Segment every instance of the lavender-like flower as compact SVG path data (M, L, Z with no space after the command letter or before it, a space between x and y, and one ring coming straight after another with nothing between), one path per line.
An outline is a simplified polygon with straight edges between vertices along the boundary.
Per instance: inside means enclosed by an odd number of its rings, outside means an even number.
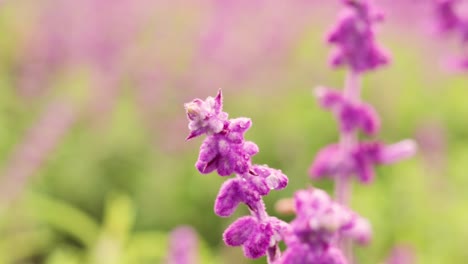
M166 264L194 264L198 263L197 258L197 248L198 250L197 242L197 235L195 231L191 227L185 226L181 226L172 231L170 235L169 248Z
M380 130L380 119L376 111L371 105L361 101L361 77L364 73L378 68L389 62L389 57L376 42L375 35L375 24L383 20L383 14L379 12L370 4L370 0L342 0L346 8L337 23L327 37L327 42L335 46L336 51L332 55L332 66L348 66L348 74L343 91L321 87L315 88L315 94L321 106L335 115L340 127L340 138L339 143L329 145L318 152L309 170L310 176L314 179L332 177L335 181L335 193L337 205L329 205L325 207L327 214L308 215L313 224L326 230L331 225L333 232L319 232L312 238L326 250L318 251L317 255L312 255L302 244L298 247L310 253L303 253L303 258L312 259L316 258L315 263L343 263L352 262L352 252L348 237L354 238L357 242L367 241L368 237L364 235L370 228L370 224L360 218L355 218L352 213L344 207L349 202L351 194L350 180L355 174L361 183L371 183L374 178L374 166L381 164L387 164L395 162L413 155L416 149L415 143L409 139L390 145L386 145L378 141L358 142L358 132L362 131L365 135L374 135ZM296 230L298 224L303 218L299 209L298 217L292 225ZM304 220L304 229L310 228L310 220ZM328 197L322 199L326 204L330 203ZM300 260L293 260L289 263L300 263ZM327 196L324 194L313 194L317 196ZM306 237L310 239L308 233Z
M223 236L225 243L230 246L243 246L245 257L258 258L267 254L270 264L280 258L278 243L282 237L282 232L286 229L287 224L276 218L268 216L262 198L272 190L279 190L285 188L289 180L280 170L272 169L265 165L256 165L251 163L251 157L260 151L255 143L244 139L245 132L250 128L252 123L250 119L246 118L227 119L228 114L222 111L222 98L221 89L215 98L209 97L205 100L196 99L189 103L184 104L189 122L190 133L187 140L203 134L207 135L200 149L199 157L196 163L196 167L201 173L206 174L216 170L220 176L229 176L234 173L237 177L227 180L222 186L215 201L214 212L221 217L227 217L231 215L240 203L247 204L252 216L241 217L227 228Z
M462 5L464 4L466 9L466 2L457 0L433 0L434 8L434 14L436 27L439 32L446 37L447 35L451 35L455 37L459 42L463 49L466 50L466 46L468 42L468 17L462 14L459 9L463 9ZM459 70L468 70L468 54L464 53L458 58L453 61L452 65L454 69Z
M296 191L295 198L295 208L297 216L291 223L290 232L285 240L289 248L284 253L281 264L317 263L322 264L344 264L348 263L342 253L334 244L338 234L348 237L362 244L367 243L371 237L371 230L370 225L366 219L362 218L348 209L332 201L325 191L314 189Z
M327 38L328 43L336 46L336 50L331 59L331 64L336 67L346 65L354 71L358 73L375 69L389 62L389 58L380 46L378 46L375 40L374 24L383 20L382 13L374 11L372 7L367 0L343 0L344 4L349 8L343 13L338 22L329 34Z

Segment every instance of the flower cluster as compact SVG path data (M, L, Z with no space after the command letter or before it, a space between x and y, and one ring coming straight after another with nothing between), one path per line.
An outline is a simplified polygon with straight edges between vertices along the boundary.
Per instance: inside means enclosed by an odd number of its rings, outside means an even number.
M331 64L334 66L341 66L346 65L356 72L363 72L377 68L388 63L389 59L385 52L382 48L378 46L375 40L375 35L373 25L378 22L382 21L383 17L382 13L374 11L371 6L367 1L343 0L344 3L348 8L342 15L338 22L329 34L327 38L328 43L336 46L336 51L331 58Z
M265 165L252 164L251 157L260 151L255 143L244 140L244 134L252 125L251 119L245 118L228 119L228 114L222 111L222 98L221 89L215 98L209 96L206 100L196 99L189 103L185 104L186 113L189 120L189 127L190 133L187 140L205 134L207 136L201 146L196 166L200 173L205 174L215 171L221 176L229 176L235 173L236 177L228 180L222 185L215 201L214 212L221 217L228 217L234 212L240 203L247 204L252 216L246 216L237 220L227 228L224 234L224 242L230 246L243 246L245 255L250 258L257 258L267 254L269 259L273 261L279 258L279 252L278 243L281 239L281 232L287 224L273 217L268 216L262 198L272 190L279 190L285 188L289 180L280 170L272 169Z
M295 209L297 216L291 223L290 234L285 238L288 248L284 253L281 264L317 263L320 264L343 264L348 263L342 253L334 244L338 234L351 238L359 243L364 244L370 240L371 236L371 230L370 225L366 219L362 218L348 209L332 201L325 191L315 189L296 191L295 198Z

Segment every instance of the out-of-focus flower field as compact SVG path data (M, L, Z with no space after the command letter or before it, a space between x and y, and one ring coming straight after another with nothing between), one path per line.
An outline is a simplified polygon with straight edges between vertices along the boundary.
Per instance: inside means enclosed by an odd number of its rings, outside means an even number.
M318 150L338 137L336 123L330 114L321 110L312 94L312 87L325 84L341 89L345 72L328 67L329 48L323 38L337 15L339 1L292 0L288 1L244 0L78 0L0 0L0 263L45 263L49 264L106 263L164 263L168 252L170 231L181 225L191 225L198 234L198 263L265 263L265 259L251 261L244 259L241 248L227 248L222 241L222 232L235 218L248 212L245 206L231 218L219 218L213 212L213 203L223 179L215 174L200 175L194 166L201 140L185 141L188 132L183 103L198 97L214 96L219 88L223 89L225 110L233 117L246 116L253 120L253 126L246 136L261 148L254 162L280 169L290 178L286 190L271 193L265 200L268 212L286 220L292 219L274 212L275 201L292 196L295 191L312 185L332 191L331 181L312 182L305 173ZM381 140L392 142L413 137L419 145L418 156L393 166L379 168L374 185L353 187L352 207L373 224L374 238L368 247L356 248L357 260L363 264L384 263L393 250L401 249L422 264L465 263L468 258L466 243L468 236L468 73L451 72L444 65L444 58L455 52L452 44L429 31L430 14L422 1L404 1L376 0L388 14L385 24L379 28L379 39L393 56L391 66L364 77L364 98L375 106L382 118Z

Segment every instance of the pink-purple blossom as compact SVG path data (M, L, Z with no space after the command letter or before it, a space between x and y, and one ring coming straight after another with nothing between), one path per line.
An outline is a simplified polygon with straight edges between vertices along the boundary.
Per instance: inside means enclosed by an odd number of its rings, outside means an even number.
M370 225L367 220L346 208L332 201L326 192L316 189L296 191L295 198L295 208L297 216L291 223L290 231L286 236L285 240L288 247L284 254L280 263L285 264L313 263L328 264L344 264L348 263L339 249L334 246L338 235L343 235L363 244L367 243L370 239L372 233Z
M334 177L339 174L348 176L356 175L359 180L364 183L369 183L373 181L374 177L374 166L382 164L391 164L410 157L415 154L416 148L415 142L411 140L404 140L398 143L387 145L377 141L362 142L352 147L350 152L343 151L338 144L332 144L319 151L314 161L309 169L309 175L313 178Z
M336 67L345 65L355 72L359 73L375 69L389 62L389 57L386 53L377 43L375 39L374 28L375 24L383 20L383 16L381 12L376 12L367 0L358 1L350 0L343 1L347 8L342 14L337 23L327 37L327 42L335 46L336 49L331 58L331 64Z
M196 232L192 228L188 226L180 226L172 231L170 235L169 246L169 255L168 253L166 264L194 264L198 263L197 259L198 251L198 240Z
M367 134L370 135L377 133L380 128L380 120L378 115L374 108L369 104L361 102L355 102L344 96L342 92L336 90L323 87L319 87L315 89L315 94L322 107L333 112L339 122L341 130L346 133L360 129Z
M252 123L250 119L244 118L227 119L227 113L222 112L222 103L221 90L215 98L209 97L204 101L197 99L185 105L187 115L189 122L190 133L187 140L203 134L207 135L200 149L199 157L196 163L196 168L203 174L209 173L216 170L220 176L228 176L235 173L236 177L225 182L220 189L214 205L214 212L221 217L227 217L233 214L240 203L246 204L252 216L242 217L229 226L224 233L224 242L230 246L243 246L245 257L252 258L258 258L267 254L269 262L276 261L280 256L278 244L282 238L281 234L287 224L273 217L268 216L262 198L272 190L279 190L285 188L289 180L280 170L272 169L265 165L258 165L252 164L251 157L260 151L256 144L244 139L244 133L250 128Z

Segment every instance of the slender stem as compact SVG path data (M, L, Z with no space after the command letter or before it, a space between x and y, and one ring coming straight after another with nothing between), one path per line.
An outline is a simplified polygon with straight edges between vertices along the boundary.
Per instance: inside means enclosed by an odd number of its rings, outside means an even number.
M342 173L338 174L335 180L335 196L337 203L347 206L350 203L352 191L351 177L344 170ZM350 70L347 75L343 94L346 99L351 102L360 102L360 94L361 86L359 74ZM357 136L355 132L346 132L342 131L340 137L340 143L341 151L345 161L354 145L357 144ZM352 245L350 240L338 238L338 244L350 264L354 263L353 262Z
M346 205L348 204L351 198L351 184L349 175L347 175L345 171L337 175L335 183L335 196L336 200L339 204ZM360 89L361 87L359 75L353 71L349 71L346 78L343 94L345 98L352 102L360 102ZM357 137L356 133L352 132L342 132L340 136L340 140L341 152L344 157L348 156L349 153L357 141Z

